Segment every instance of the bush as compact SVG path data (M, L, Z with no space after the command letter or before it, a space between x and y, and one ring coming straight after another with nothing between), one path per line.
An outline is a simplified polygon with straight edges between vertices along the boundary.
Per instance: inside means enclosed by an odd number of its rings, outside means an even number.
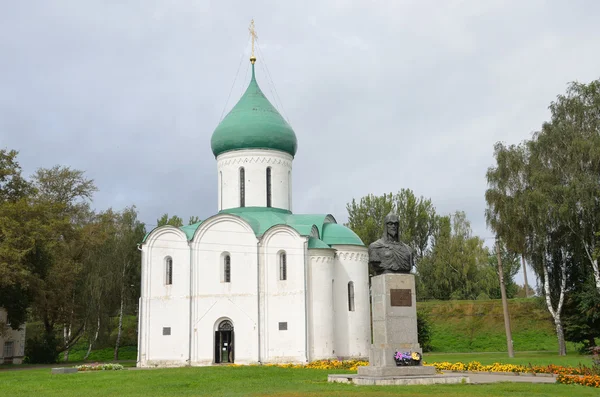
M124 369L123 365L114 363L107 363L105 364L86 364L77 366L75 367L80 371L96 371L117 370L124 370Z
M428 318L424 311L418 310L417 315L418 341L424 353L432 351L431 338L431 326Z
M25 348L25 355L24 362L34 364L52 364L58 362L58 358L59 354L57 350L58 343L52 334L51 336L43 335L31 338L27 340Z

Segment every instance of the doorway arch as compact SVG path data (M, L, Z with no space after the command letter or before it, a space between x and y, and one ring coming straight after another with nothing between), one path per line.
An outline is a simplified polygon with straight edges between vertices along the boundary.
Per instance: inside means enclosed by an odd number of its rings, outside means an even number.
M234 363L235 356L234 347L234 329L232 321L229 319L222 319L217 322L215 329L215 338L214 343L215 350L214 361L216 364L221 363Z

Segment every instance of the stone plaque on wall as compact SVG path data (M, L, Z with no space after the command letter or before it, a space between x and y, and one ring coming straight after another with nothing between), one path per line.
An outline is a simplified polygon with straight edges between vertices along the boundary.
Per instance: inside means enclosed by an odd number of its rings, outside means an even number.
M412 306L412 298L410 289L390 289L390 296L391 306L399 306L408 307Z

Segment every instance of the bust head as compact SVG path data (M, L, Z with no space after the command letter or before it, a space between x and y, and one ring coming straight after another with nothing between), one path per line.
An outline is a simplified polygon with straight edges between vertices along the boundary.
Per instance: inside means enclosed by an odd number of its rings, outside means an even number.
M392 240L398 242L399 240L399 217L395 214L390 212L384 219L384 234L383 238L387 240Z

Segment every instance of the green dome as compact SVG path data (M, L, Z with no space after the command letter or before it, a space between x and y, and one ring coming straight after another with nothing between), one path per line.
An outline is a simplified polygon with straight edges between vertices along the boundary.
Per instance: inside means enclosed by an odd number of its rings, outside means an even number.
M329 245L353 245L364 246L363 242L357 234L356 234L349 228L340 224L334 223L325 223L323 226L323 233L321 237L322 241Z
M225 152L242 149L270 149L282 151L294 156L297 150L297 141L294 131L290 126L265 96L256 82L253 63L252 68L252 76L249 86L238 102L220 123L213 133L211 140L211 147L215 157Z

